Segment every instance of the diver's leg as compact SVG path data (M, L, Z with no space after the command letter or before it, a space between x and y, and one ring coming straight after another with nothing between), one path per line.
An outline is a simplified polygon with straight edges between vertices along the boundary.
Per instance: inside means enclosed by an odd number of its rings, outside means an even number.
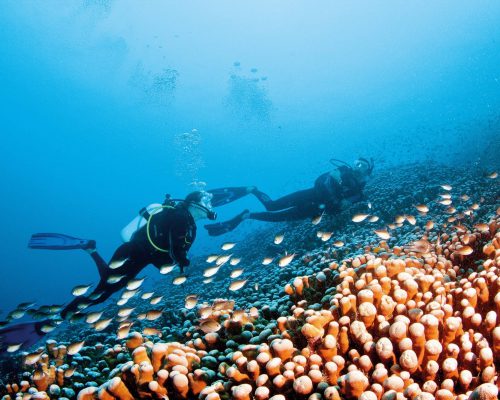
M212 224L208 224L204 225L208 232L209 236L218 236L224 234L233 230L245 219L251 214L248 210L244 210L239 214L227 221Z
M266 194L258 190L255 190L252 192L261 203L263 204L267 211L277 211L295 207L299 207L306 203L310 203L311 201L316 200L316 192L312 189L303 190L297 191L279 198L275 200L273 200Z
M108 266L114 263L121 262L126 260L131 256L133 249L130 241L126 243L124 243L117 248L110 261L109 264L102 258L95 248L87 250L90 255L94 261L97 267L100 278L102 281L106 281L111 274L113 270Z
M206 191L212 195L211 203L213 207L221 206L235 201L243 197L257 189L253 186L248 187L244 186L242 187L235 187L219 188Z
M307 218L308 215L303 212L297 207L292 207L287 209L279 211L253 212L250 213L247 218L257 220L271 222L278 222L298 220L302 219Z
M99 275L101 280L106 280L109 275L109 269L108 265L104 259L99 254L96 249L87 250L94 261L97 267Z
M90 295L77 297L70 302L61 312L61 316L64 320L70 312L73 313L79 310L79 306L85 304L87 307L99 304L107 300L112 295L126 286L129 280L134 279L142 269L149 264L149 260L145 261L134 261L129 259L115 271L120 275L125 275L122 279L117 282L112 284L107 282L107 278L110 274L104 279L101 278L97 286Z

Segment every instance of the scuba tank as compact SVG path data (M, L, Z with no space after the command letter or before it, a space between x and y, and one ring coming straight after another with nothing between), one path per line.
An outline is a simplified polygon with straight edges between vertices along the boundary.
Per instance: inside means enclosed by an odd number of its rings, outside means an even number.
M170 195L166 194L163 204L157 203L153 203L141 209L136 217L128 224L121 230L121 237L124 242L129 242L137 231L146 225L147 225L151 218L151 216L161 212L166 208L173 208L175 205L175 200L172 200Z
M153 203L145 207L140 210L138 215L128 224L121 230L121 237L124 242L129 242L134 234L141 228L147 224L148 219L150 215L153 215L162 211L162 204L158 203Z

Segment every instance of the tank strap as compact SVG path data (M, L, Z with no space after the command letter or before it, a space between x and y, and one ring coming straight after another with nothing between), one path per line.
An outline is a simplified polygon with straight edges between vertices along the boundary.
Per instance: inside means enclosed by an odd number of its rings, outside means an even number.
M143 207L139 212L139 215L143 217L144 219L148 220L151 216L151 215L147 209L147 207Z

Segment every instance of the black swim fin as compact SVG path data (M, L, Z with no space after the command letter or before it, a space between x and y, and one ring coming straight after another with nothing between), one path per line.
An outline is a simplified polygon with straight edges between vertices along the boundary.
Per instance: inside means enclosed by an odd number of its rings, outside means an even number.
M38 233L32 235L28 244L28 248L37 249L62 250L83 249L95 249L97 243L93 240L82 239L69 236L64 234L54 233Z
M249 214L249 210L245 210L233 218L227 221L218 223L204 225L208 232L209 236L219 236L231 231L235 229L244 219L248 218Z
M216 207L224 205L230 203L239 199L257 190L254 186L248 187L229 187L210 190L207 192L213 195L211 201L212 207Z
M52 320L45 320L43 321L23 323L13 325L0 329L0 353L17 351L17 349L30 347L35 344L45 336L51 329L55 328Z

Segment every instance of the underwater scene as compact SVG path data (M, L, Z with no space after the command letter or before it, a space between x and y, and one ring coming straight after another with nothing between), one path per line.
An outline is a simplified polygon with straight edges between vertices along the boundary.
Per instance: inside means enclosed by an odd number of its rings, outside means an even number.
M130 400L134 399L269 400L432 400L499 399L500 378L500 2L482 0L390 1L272 1L6 0L0 2L0 37L1 205L4 229L0 230L0 398L4 400Z

